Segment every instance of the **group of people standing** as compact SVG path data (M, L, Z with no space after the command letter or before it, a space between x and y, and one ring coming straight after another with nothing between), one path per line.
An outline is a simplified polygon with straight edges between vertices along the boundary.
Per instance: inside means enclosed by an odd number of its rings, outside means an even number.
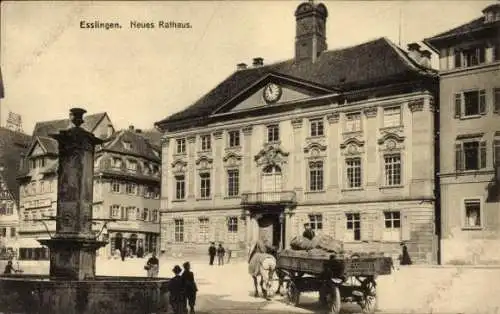
M183 314L188 313L188 305L189 307L189 313L193 314L195 313L194 309L196 300L196 295L198 290L194 278L193 271L192 273L189 261L183 264L184 271L179 265L175 265L172 270L175 275L168 283L168 289L170 293L170 304L175 314Z
M208 250L209 258L209 265L213 265L214 263L215 256L217 256L218 260L218 265L224 265L224 258L226 254L226 250L225 249L222 245L222 243L219 243L218 247L216 247L214 242L211 242L211 243ZM228 258L227 262L228 264L231 258L231 250L228 250Z

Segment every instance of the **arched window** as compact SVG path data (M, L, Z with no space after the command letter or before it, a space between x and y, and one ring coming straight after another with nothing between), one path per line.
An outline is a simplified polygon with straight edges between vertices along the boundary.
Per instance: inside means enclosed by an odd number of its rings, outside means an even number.
M268 166L264 168L262 176L262 192L274 192L281 191L282 187L282 175L280 167L279 167L275 165L271 165L273 166Z

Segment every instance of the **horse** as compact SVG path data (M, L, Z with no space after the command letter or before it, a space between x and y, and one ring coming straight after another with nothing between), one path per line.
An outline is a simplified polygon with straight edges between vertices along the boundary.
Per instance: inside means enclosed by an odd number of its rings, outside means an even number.
M269 246L262 242L257 242L253 247L253 249L249 255L249 272L253 279L254 283L255 293L255 297L259 296L257 279L260 275L260 284L262 292L265 298L269 299L272 294L272 282L274 275L276 271L276 256L268 253L272 252Z

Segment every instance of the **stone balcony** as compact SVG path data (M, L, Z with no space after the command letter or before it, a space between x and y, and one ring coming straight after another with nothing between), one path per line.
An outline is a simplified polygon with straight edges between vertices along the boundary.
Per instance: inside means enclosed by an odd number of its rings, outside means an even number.
M264 205L292 205L296 204L296 195L295 191L277 191L273 192L268 192L246 193L242 193L241 200L241 205L245 206Z

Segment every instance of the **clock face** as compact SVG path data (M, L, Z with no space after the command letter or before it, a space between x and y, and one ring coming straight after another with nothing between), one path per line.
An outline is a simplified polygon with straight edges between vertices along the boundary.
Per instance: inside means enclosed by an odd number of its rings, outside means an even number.
M264 88L263 93L264 100L268 103L273 103L277 102L280 98L282 94L282 90L280 86L276 84L272 83L270 83Z

